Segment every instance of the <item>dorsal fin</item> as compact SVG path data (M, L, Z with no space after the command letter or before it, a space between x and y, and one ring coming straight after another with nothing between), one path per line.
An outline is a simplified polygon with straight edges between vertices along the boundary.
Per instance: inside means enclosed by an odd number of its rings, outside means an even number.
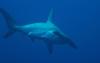
M53 14L53 7L50 11L48 18L47 23L51 23Z

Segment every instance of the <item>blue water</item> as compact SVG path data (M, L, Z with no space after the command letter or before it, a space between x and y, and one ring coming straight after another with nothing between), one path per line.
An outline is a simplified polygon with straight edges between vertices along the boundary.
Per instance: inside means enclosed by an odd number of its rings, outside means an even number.
M39 41L34 43L25 35L19 32L16 33L12 36L7 39L4 39L3 36L8 29L5 22L4 18L1 15L0 18L0 63L100 63L100 42L99 38L100 40L100 1L94 0L1 0L0 3L0 8L3 8L15 19L16 23L16 24L20 25L32 23L37 22L42 22L46 21L51 8L55 9L54 10L53 17L53 23L54 23L68 36L75 42L78 48L79 49L75 50L71 48L66 45L62 46L56 45L54 47L53 53L51 56L48 52L46 45L43 43L39 43Z

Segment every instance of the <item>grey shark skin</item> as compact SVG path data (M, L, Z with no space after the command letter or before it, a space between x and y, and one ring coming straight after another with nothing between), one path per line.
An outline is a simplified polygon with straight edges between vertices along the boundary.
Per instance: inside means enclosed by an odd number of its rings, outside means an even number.
M61 31L57 26L54 26L56 25L52 23L52 18L53 10L52 8L49 14L48 18L49 19L45 22L34 23L26 25L20 26L16 26L15 21L4 9L0 8L0 15L1 13L4 17L6 22L9 29L9 30L4 36L4 38L7 38L15 33L16 31L21 32L25 34L34 42L36 40L34 39L43 40L46 45L47 45L49 53L51 54L53 50L53 45L56 44L61 44L59 45L63 44L61 45L66 44L67 44L72 47L75 48L77 48L75 44L74 44L72 40L65 36L66 35L62 32Z

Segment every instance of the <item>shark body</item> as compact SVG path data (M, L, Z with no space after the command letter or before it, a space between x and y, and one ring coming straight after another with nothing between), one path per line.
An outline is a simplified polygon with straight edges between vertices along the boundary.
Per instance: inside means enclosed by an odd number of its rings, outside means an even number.
M63 44L67 44L74 48L76 48L76 46L71 39L66 36L56 25L52 23L52 20L53 8L50 12L48 18L49 19L45 22L34 23L21 26L16 26L14 20L5 10L1 8L0 10L0 14L1 12L3 16L4 16L9 29L9 31L5 34L4 38L6 38L10 36L16 32L16 31L21 32L27 35L33 42L37 39L39 40L43 40L46 45L47 45L49 53L51 54L53 49L53 44L58 44L62 45Z

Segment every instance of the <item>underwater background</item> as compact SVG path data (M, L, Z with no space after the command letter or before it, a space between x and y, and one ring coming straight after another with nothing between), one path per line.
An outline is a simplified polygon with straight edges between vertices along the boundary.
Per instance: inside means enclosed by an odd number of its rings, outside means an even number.
M4 18L0 14L0 63L100 63L100 1L98 0L0 0L0 8L4 8L15 20L16 22L16 24L21 25L28 24L36 22L45 22L52 7L53 9L53 23L57 26L68 36L74 41L78 48L77 50L71 48L66 45L62 46L63 45L55 45L53 51L54 52L50 55L45 44L43 43L36 42L32 43L32 41L25 35L19 32L17 32L12 36L7 39L4 39L3 36L8 30L8 26L7 28Z

